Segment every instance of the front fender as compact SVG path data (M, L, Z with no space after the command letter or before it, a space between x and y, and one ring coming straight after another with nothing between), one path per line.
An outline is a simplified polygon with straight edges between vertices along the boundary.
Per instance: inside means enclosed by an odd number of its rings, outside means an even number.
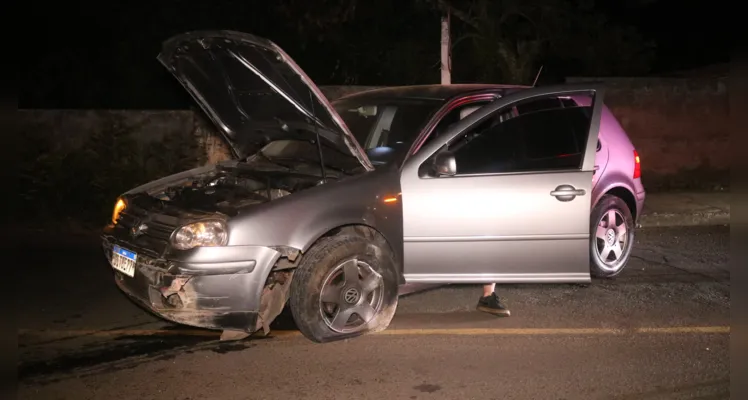
M336 210L318 214L308 223L308 227L299 226L300 229L294 232L293 238L291 239L292 247L297 248L304 252L308 251L318 240L329 232L341 227L353 225L363 225L379 231L376 216L371 212L354 208L344 210L336 209Z
M324 229L320 230L319 234L314 237L310 237L307 244L301 252L305 252L314 246L315 243L330 232L337 230L341 228L354 226L365 227L371 229L384 237L394 256L397 270L396 271L400 284L405 283L404 279L403 252L402 239L398 240L395 238L390 237L381 230L372 225L351 220L337 219Z
M398 276L402 278L403 268L403 242L402 207L401 202L384 203L381 198L366 207L356 206L326 210L309 219L306 225L300 225L293 233L290 246L299 249L303 252L307 251L322 237L334 230L345 226L358 225L369 227L383 236L393 252L398 270Z
M367 173L345 181L330 183L289 195L277 200L246 210L229 221L229 245L238 245L287 246L306 252L318 239L335 228L348 225L366 225L381 233L392 248L398 265L402 264L403 217L400 193L399 170L386 170ZM387 198L396 200L384 202Z

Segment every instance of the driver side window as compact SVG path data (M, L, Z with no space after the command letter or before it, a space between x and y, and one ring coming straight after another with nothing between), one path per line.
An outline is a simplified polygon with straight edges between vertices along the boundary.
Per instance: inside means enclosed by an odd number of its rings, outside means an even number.
M587 138L590 112L589 107L561 107L560 102L558 107L542 107L527 110L512 118L505 119L501 111L469 131L455 142L449 145L448 150L454 154L458 175L464 175L525 172L555 170L572 170L581 168Z

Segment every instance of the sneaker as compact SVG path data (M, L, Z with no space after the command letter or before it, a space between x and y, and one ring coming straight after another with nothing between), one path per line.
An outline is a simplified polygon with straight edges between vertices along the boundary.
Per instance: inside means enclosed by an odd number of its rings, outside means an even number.
M478 310L499 316L504 317L510 316L510 311L502 305L498 297L494 292L490 296L480 297L477 307Z

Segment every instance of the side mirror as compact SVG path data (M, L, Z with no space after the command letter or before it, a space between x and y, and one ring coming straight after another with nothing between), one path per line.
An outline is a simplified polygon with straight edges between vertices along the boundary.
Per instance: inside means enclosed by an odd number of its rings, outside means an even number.
M453 153L448 151L444 151L439 153L435 156L433 165L433 169L436 174L440 176L454 176L457 172L456 160Z

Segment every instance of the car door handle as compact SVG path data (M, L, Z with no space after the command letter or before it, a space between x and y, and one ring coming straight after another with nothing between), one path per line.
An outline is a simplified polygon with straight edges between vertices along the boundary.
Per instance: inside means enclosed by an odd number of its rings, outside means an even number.
M551 191L551 195L556 197L563 196L581 196L585 194L585 190L581 189L565 189L561 190L557 190Z
M556 197L560 201L566 202L573 200L577 196L582 196L586 194L586 191L582 189L577 189L570 185L560 185L550 192L550 195Z

